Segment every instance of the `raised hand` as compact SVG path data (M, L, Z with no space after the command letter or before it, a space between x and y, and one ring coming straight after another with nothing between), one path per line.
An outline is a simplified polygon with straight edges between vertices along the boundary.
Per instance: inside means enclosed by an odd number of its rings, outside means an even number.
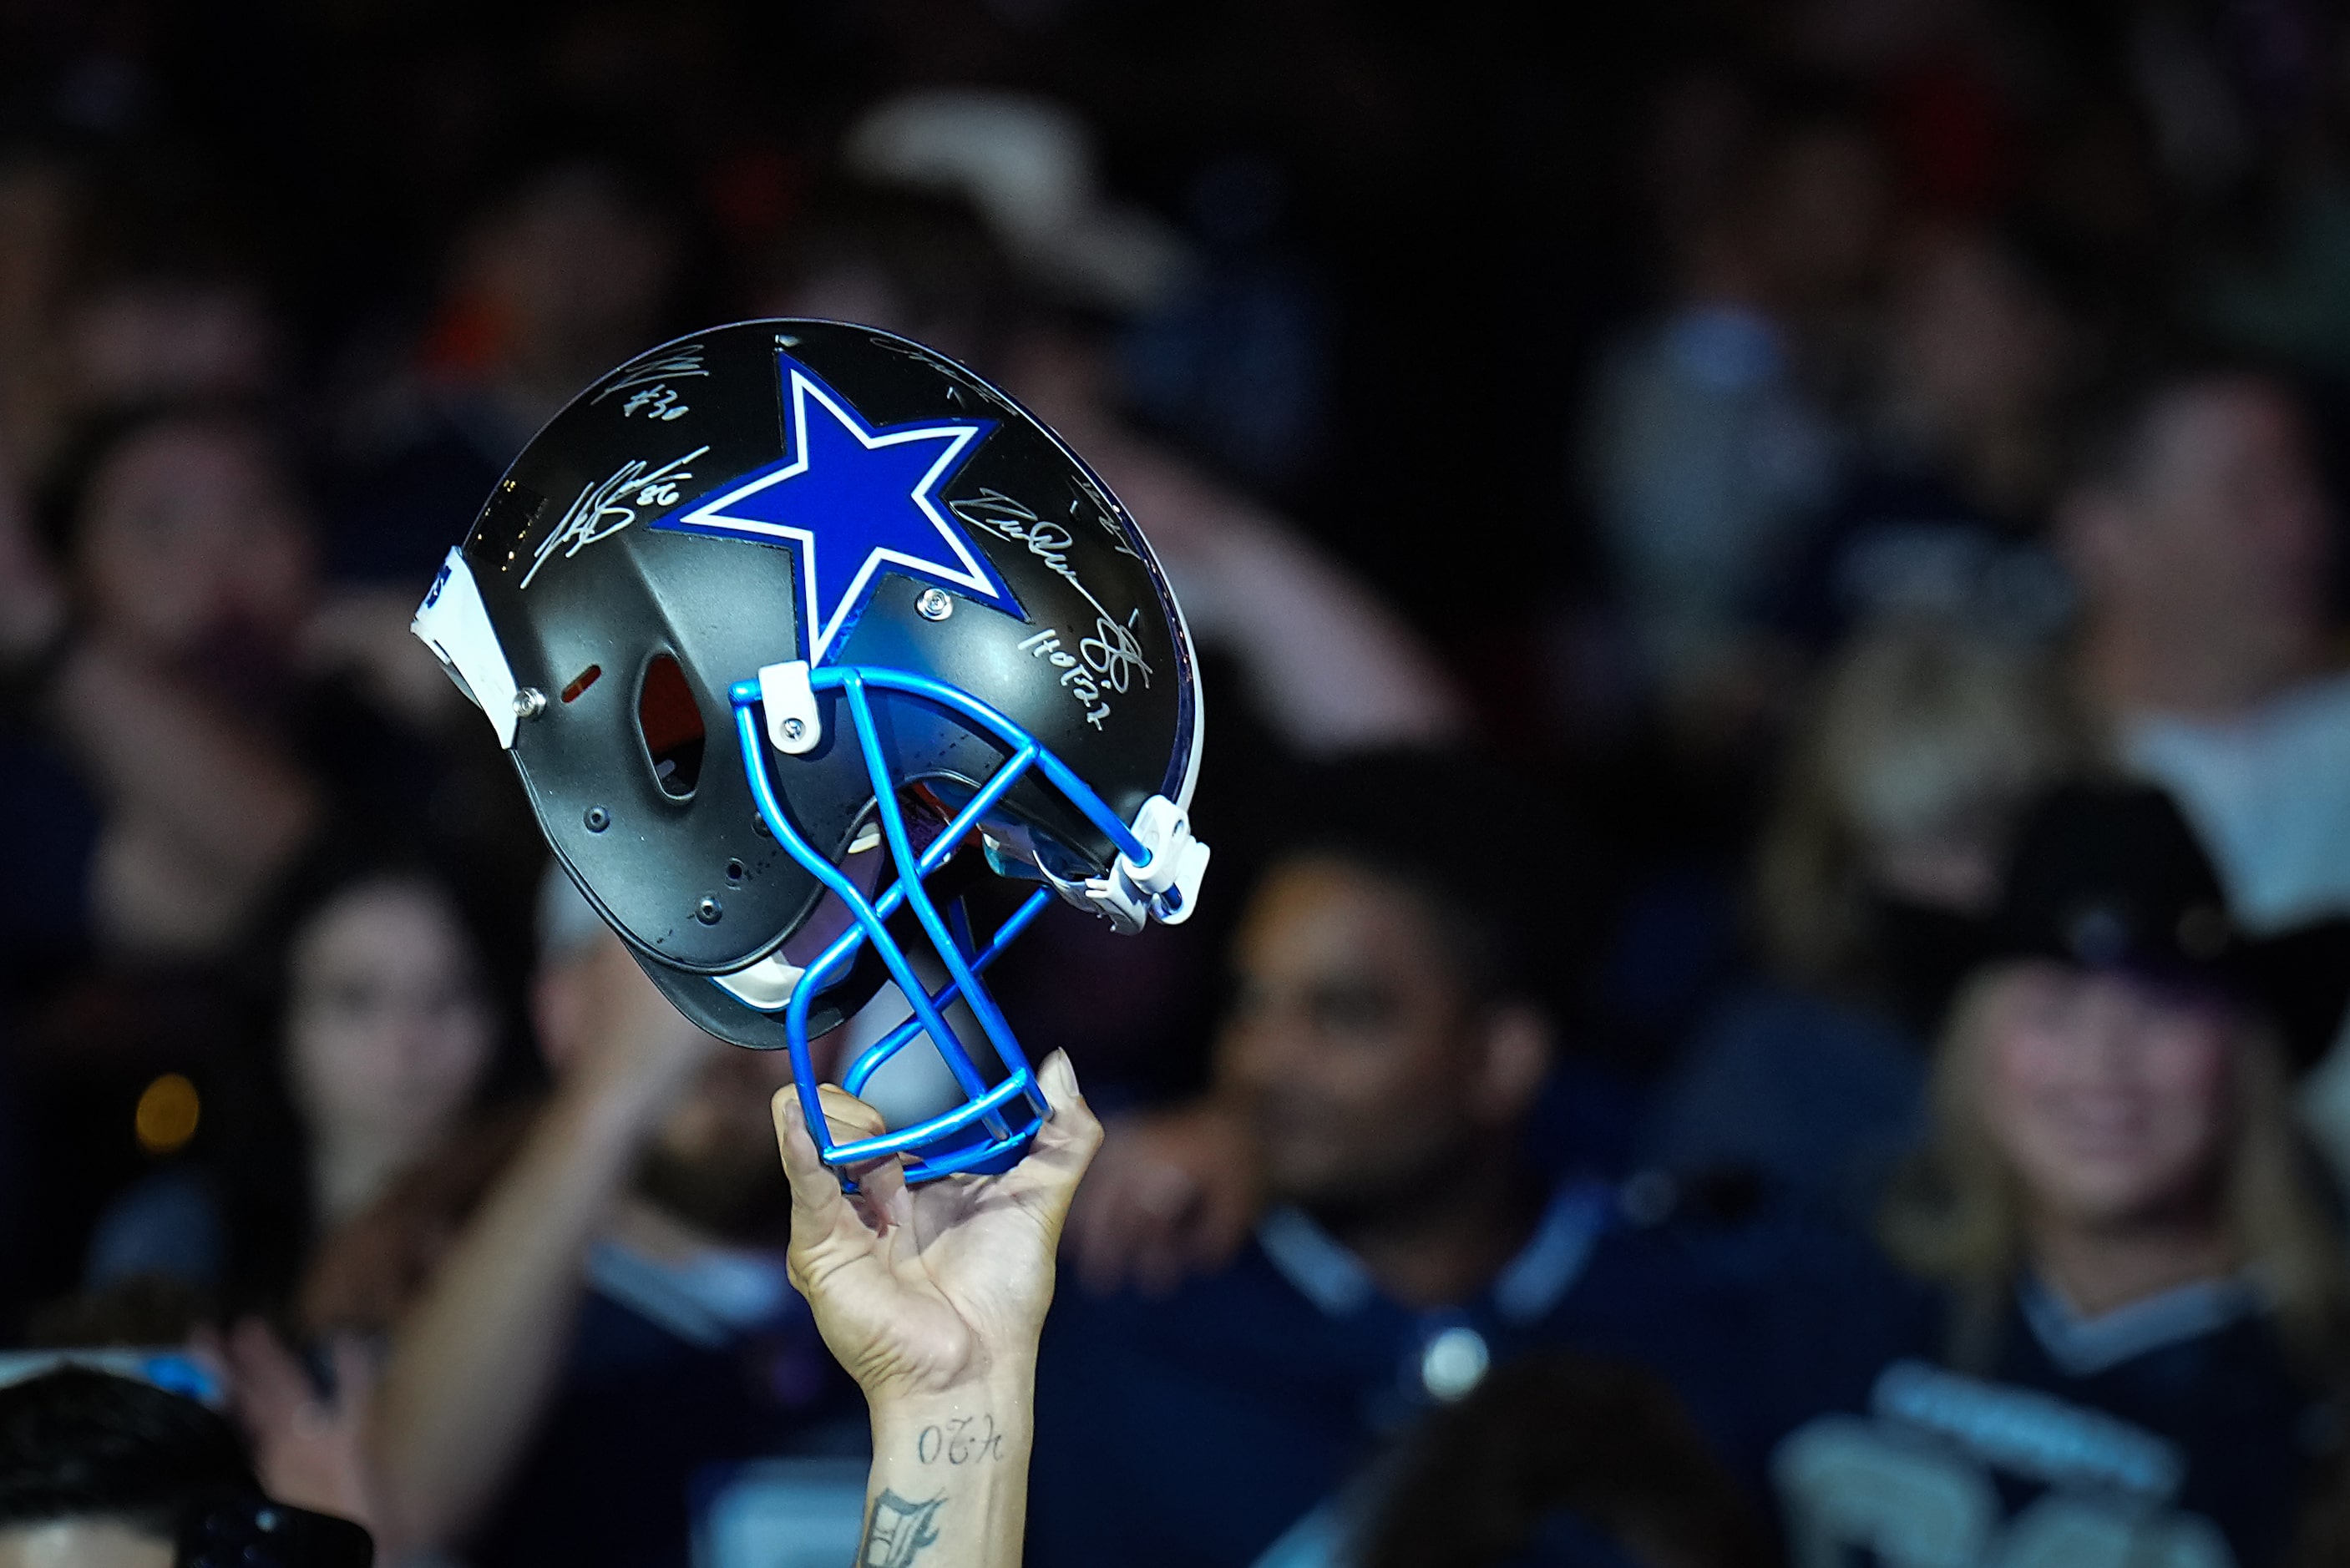
M820 1159L802 1121L797 1094L786 1087L774 1100L779 1137L795 1198L788 1267L793 1282L808 1299L827 1344L877 1407L893 1398L926 1398L1009 1375L1025 1379L1053 1289L1055 1252L1079 1180L1101 1142L1101 1127L1085 1105L1066 1054L1055 1053L1039 1070L1039 1083L1052 1109L1026 1158L1010 1171L989 1177L956 1177L910 1189L896 1158L853 1171L859 1191L848 1196ZM822 1092L825 1113L837 1140L878 1134L883 1125L871 1107L828 1085Z
M867 1394L874 1433L866 1529L856 1561L900 1568L1015 1568L1021 1555L1038 1337L1053 1291L1055 1251L1078 1182L1102 1140L1101 1127L1084 1103L1066 1056L1055 1053L1038 1073L1051 1111L1024 1160L1002 1175L950 1177L910 1190L896 1157L853 1171L859 1191L851 1198L819 1158L791 1088L775 1096L774 1111L795 1201L788 1267L827 1345ZM827 1086L820 1103L836 1138L879 1133L880 1117L860 1101Z
M281 1502L348 1518L380 1532L382 1523L363 1444L380 1369L375 1354L357 1336L338 1334L329 1345L335 1388L323 1392L294 1353L260 1319L245 1318L223 1337L206 1332L199 1336L198 1346L226 1369L232 1408L253 1446L255 1466L269 1495Z

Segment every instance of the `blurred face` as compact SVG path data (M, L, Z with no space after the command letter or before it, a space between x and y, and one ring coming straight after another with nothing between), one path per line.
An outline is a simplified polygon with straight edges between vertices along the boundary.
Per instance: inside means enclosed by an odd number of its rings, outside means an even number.
M2147 434L2145 456L2122 504L2125 515L2096 561L2097 589L2122 597L2119 607L2176 628L2270 645L2273 659L2290 661L2323 635L2326 518L2324 494L2299 413L2282 391L2255 379L2212 382L2183 391L2157 413Z
M158 658L181 660L227 642L259 643L275 649L289 640L310 603L312 559L307 523L290 485L260 439L232 425L189 421L161 423L133 435L106 458L94 477L80 523L78 566L91 616L99 631Z
M1910 258L1897 298L1895 352L1897 378L1905 389L1923 401L1939 425L1958 431L2015 416L2036 406L2053 389L2064 350L2064 324L2056 310L2009 261L1979 239L1960 234L1929 238Z
M1277 869L1254 896L1235 941L1237 997L1218 1047L1219 1081L1251 1114L1266 1152L1270 1190L1279 1199L1321 1206L1370 1203L1407 1189L1455 1155L1479 1123L1469 1085L1480 1048L1480 1021L1424 903L1407 890L1339 861L1303 860Z
M2227 1007L2114 975L2085 972L2050 962L2021 965L1995 983L1982 1078L1982 1112L1991 1137L2014 1168L2036 1211L2066 1223L2093 1227L2125 1225L2199 1200L2216 1169L2230 1111L2229 1087L2237 1018Z
M567 397L577 384L650 345L675 270L675 247L652 217L633 206L613 184L590 171L556 173L525 192L477 237L468 280L490 306L505 333L512 363L525 375L552 379Z
M1866 281L1878 258L1888 197L1884 153L1866 132L1840 127L1818 127L1792 135L1777 151L1759 183L1755 202L1756 243L1776 292L1795 306L1838 302Z
M1866 869L1870 885L1882 893L1917 906L1973 916L1987 912L1996 903L2006 823L1995 810L1955 812L1929 828L1908 834L1865 836Z
M287 1028L287 1066L298 1108L314 1133L408 1158L421 1154L450 1128L470 1100L489 1062L496 1027L465 932L443 894L425 885L388 880L357 887L322 908L296 940L292 966L293 995Z
M164 1539L109 1521L66 1520L37 1525L0 1530L0 1568L169 1568L174 1560L172 1544Z

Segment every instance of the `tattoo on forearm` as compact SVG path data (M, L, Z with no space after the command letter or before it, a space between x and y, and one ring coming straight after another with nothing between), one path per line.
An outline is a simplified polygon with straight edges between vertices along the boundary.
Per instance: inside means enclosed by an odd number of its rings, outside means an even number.
M945 1494L922 1501L910 1501L885 1488L874 1502L858 1561L858 1568L910 1568L919 1553L940 1538L933 1521L945 1501Z
M1000 1459L1003 1433L997 1429L991 1413L974 1417L957 1417L941 1426L924 1427L917 1437L917 1459L926 1466L942 1458L951 1466L961 1466L984 1459Z

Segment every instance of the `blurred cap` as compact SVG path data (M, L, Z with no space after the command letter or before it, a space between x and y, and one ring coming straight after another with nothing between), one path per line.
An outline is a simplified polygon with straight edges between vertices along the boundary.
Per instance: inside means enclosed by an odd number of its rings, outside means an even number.
M2238 925L2208 854L2170 796L2159 789L2132 783L2069 784L2041 798L2019 828L2001 906L1991 929L1991 957L2043 957L2089 969L2121 970L2161 982L2217 990L2266 1013L2281 1031L2296 1066L2308 1066L2328 1048L2350 1001L2350 920L2331 919L2259 938Z
M1093 138L1075 112L1044 99L993 89L945 88L912 92L886 100L853 125L843 142L842 156L848 170L868 181L955 193L973 205L1023 274L1064 302L1119 314L1144 312L1170 296L1191 264L1187 247L1174 228L1140 208L1110 200L1100 189Z

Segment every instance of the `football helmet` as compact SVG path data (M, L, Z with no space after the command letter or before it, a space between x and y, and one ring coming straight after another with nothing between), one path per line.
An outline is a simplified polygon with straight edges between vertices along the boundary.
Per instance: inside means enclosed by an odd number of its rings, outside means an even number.
M526 446L441 570L413 626L497 731L556 858L671 1001L704 1030L742 1045L788 1050L810 1134L835 1168L899 1153L911 1180L1004 1168L1018 1158L1047 1109L1028 1064L981 976L1011 940L1056 898L1134 931L1191 914L1209 853L1188 827L1204 734L1196 660L1181 615L1143 535L1098 478L1042 423L988 382L922 346L871 328L830 322L768 319L721 327L650 349L588 387ZM938 1051L962 1093L960 1104L908 1127L835 1144L819 1112L811 1043L862 1006L893 981L911 1012L841 1072L850 1093L916 1039ZM977 931L962 895L987 873L1034 885L991 931Z

